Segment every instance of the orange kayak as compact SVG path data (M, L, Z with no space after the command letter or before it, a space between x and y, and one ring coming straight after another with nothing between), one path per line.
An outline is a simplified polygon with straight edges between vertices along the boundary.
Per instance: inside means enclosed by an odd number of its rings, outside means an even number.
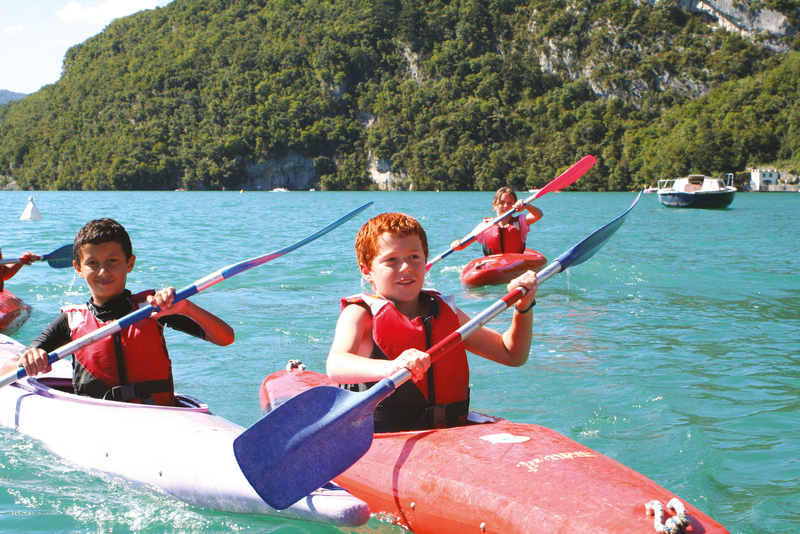
M0 294L0 334L10 335L17 331L26 321L30 317L31 307L15 296L10 291L4 289Z
M480 287L490 285L504 285L529 270L538 271L546 265L547 261L545 257L537 251L526 249L524 253L507 253L491 255L475 259L468 264L461 272L460 279L463 285L467 287Z
M457 428L377 434L367 454L334 481L353 495L367 502L373 514L387 516L395 523L417 534L542 534L650 534L656 532L654 521L686 520L686 533L727 534L728 530L699 510L676 499L675 495L639 473L550 429L540 426L516 423L470 412L470 424ZM262 409L267 412L304 390L321 385L334 385L322 374L294 369L275 373L265 378L260 391Z

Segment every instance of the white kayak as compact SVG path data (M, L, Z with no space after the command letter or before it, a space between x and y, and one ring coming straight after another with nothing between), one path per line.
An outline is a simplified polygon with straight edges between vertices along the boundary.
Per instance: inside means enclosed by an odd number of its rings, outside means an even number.
M336 485L328 485L284 510L274 510L260 498L243 475L234 455L233 442L245 428L218 416L212 415L207 405L187 396L177 395L183 407L164 407L114 402L79 396L72 393L71 363L62 360L54 364L52 373L34 378L25 378L0 389L0 423L41 441L56 454L84 469L104 473L131 486L163 493L194 506L235 513L257 514L343 526L359 526L369 521L370 511L367 504ZM0 334L0 363L24 348L12 339Z

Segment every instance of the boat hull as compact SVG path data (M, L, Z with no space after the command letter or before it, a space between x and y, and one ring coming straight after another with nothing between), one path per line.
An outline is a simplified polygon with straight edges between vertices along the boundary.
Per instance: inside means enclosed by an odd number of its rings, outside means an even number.
M9 335L14 333L26 322L30 315L31 307L15 296L6 289L0 292L0 334Z
M646 514L646 504L656 499L665 505L675 495L639 473L548 428L470 413L473 424L450 429L376 434L368 453L335 481L370 504L373 513L388 515L397 523L418 534L453 534L484 533L523 534L597 534L649 534L655 532L653 517ZM262 408L269 411L303 390L319 385L332 385L323 374L293 370L275 373L265 378L260 393ZM691 523L686 532L713 534L727 534L727 530L695 507L685 506ZM673 515L665 509L666 518Z
M212 415L207 405L186 396L179 397L188 407L159 407L107 401L78 396L61 390L71 387L71 364L63 360L55 363L53 372L38 379L25 378L0 390L0 423L43 442L54 453L83 469L99 472L134 487L166 494L191 505L225 512L266 515L343 526L359 526L369 521L370 510L364 502L337 486L326 487L282 511L271 508L259 497L241 472L233 452L233 441L245 428L218 416ZM4 336L0 336L0 362L23 347Z
M720 192L696 192L692 193L686 192L658 192L658 198L662 205L670 207L698 208L713 209L725 209L734 201L735 191L722 191Z
M546 265L547 261L543 254L527 248L524 253L509 253L490 255L473 260L461 271L460 280L465 287L480 287L490 285L504 285L529 270L538 271Z

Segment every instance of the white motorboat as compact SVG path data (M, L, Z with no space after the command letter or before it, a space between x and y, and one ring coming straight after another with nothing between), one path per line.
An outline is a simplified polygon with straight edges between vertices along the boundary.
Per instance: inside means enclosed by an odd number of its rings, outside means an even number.
M674 179L660 180L657 192L659 200L663 205L671 207L704 208L726 208L733 202L736 189L733 185L733 174L729 173L723 177L714 178L703 175L690 175L686 177Z

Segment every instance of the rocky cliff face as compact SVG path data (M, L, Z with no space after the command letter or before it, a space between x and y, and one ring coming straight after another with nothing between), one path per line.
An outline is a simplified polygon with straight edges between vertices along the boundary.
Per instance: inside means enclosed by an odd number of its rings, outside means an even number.
M732 32L740 33L744 38L753 39L760 37L766 37L768 46L780 51L789 51L787 46L773 39L795 34L795 30L782 13L772 10L755 7L757 3L750 0L678 0L678 5L687 11L703 15L708 23L725 29ZM647 2L653 4L660 0L652 0Z
M373 182L376 183L381 190L404 190L408 189L407 181L407 175L404 171L394 172L390 161L384 158L376 158L370 149L368 161L368 171Z
M11 176L6 176L0 175L0 191L18 191L20 190L16 183Z
M617 97L638 106L646 96L649 90L655 87L662 92L672 89L693 99L706 95L711 90L706 71L681 72L673 74L665 71L645 80L637 65L638 61L627 62L633 67L625 69L617 59L622 55L634 58L642 58L658 53L663 45L659 40L643 40L621 44L615 39L620 30L608 21L598 20L591 31L607 36L609 45L604 51L582 60L574 57L572 50L558 39L549 39L545 49L539 51L539 64L544 73L565 75L571 80L586 78L596 96L605 99ZM780 38L794 35L796 31L783 14L773 10L753 8L755 2L730 0L676 0L679 7L700 17L709 26L740 34L744 38L759 42L777 52L788 52L789 48ZM617 66L619 75L612 81L606 75L610 66ZM640 3L654 5L664 0L639 0ZM534 22L529 29L533 33L539 31Z
M316 178L316 169L312 158L301 156L297 154L290 154L281 158L260 162L250 163L243 166L249 179L244 183L240 184L240 188L246 190L262 190L269 191L276 188L284 188L292 190L307 190L317 187Z

